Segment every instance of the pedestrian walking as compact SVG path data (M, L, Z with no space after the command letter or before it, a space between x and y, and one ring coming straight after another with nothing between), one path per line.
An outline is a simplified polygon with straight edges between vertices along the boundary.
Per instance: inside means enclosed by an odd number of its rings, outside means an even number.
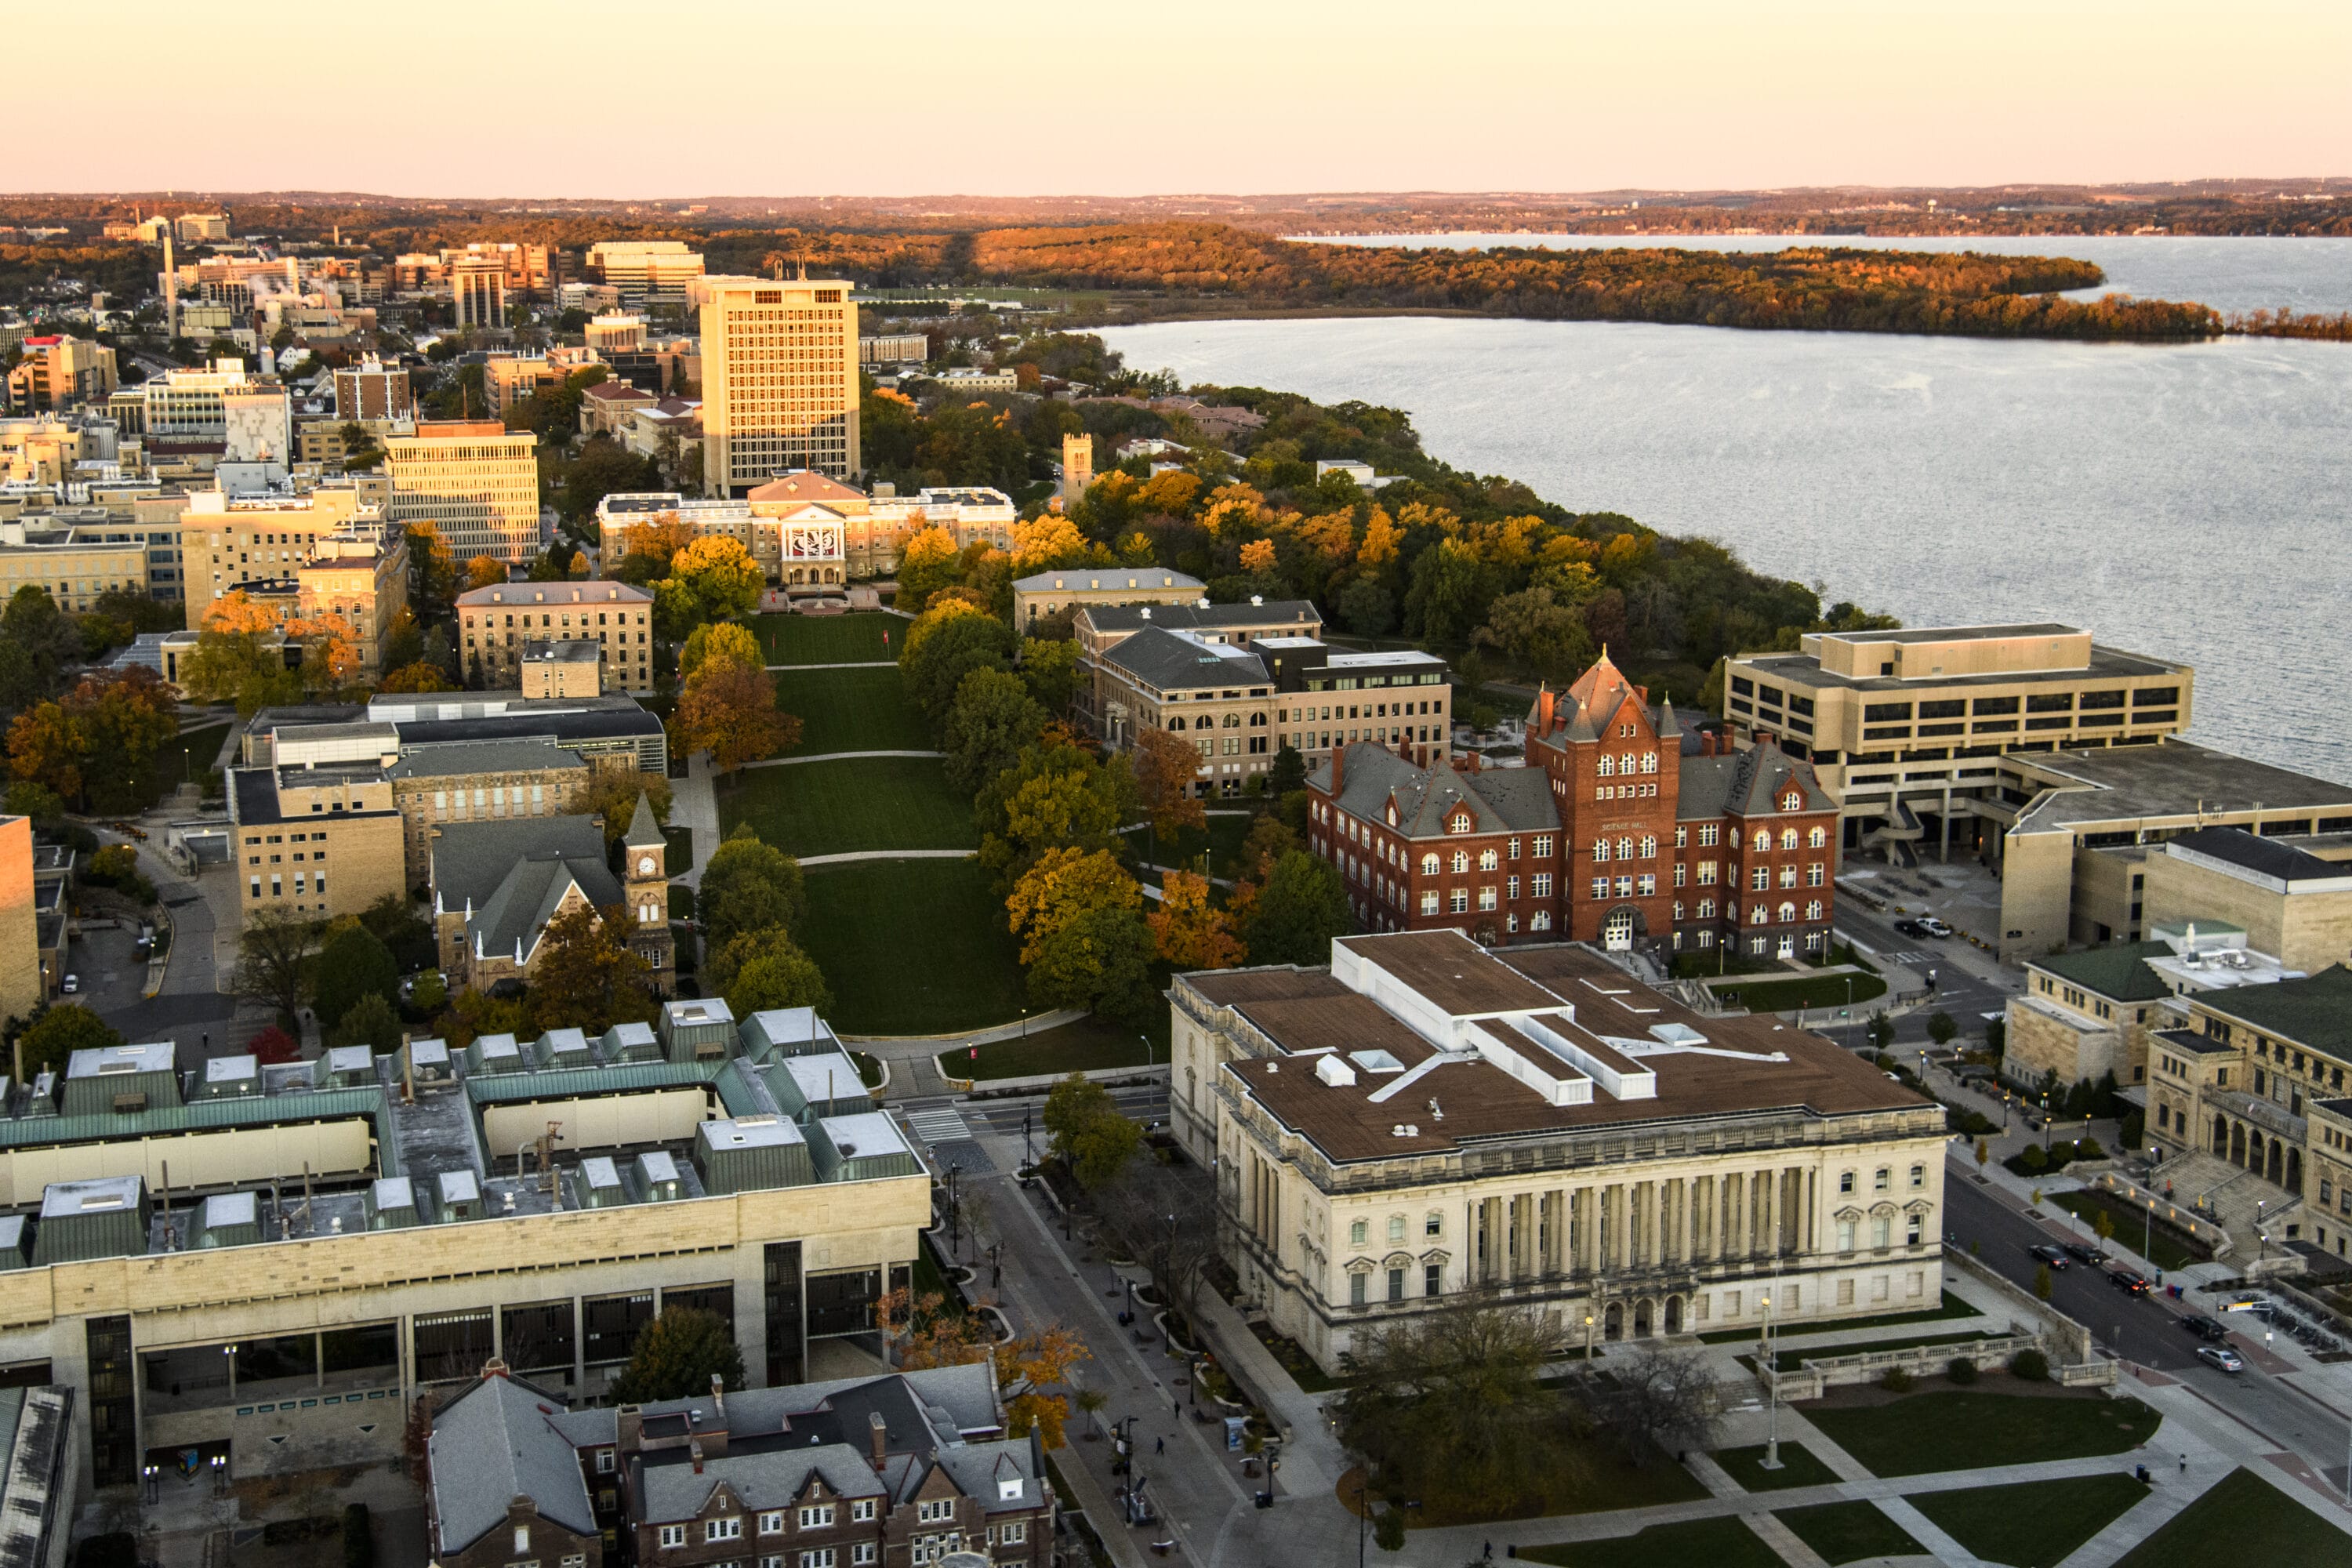
M2188 1468L2187 1455L2183 1452L2179 1456L2179 1468L2181 1473L2185 1474Z
M1155 1455L1164 1455L1165 1449L1165 1438L1161 1436L1156 1440Z

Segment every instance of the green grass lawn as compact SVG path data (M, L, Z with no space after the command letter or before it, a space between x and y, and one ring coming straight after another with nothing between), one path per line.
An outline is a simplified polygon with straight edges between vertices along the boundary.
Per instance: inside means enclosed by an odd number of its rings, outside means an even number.
M1519 1549L1518 1559L1565 1568L1781 1568L1781 1559L1737 1517L1722 1517L1652 1526L1631 1536Z
M2046 1195L2046 1200L2083 1217L2086 1223L2095 1223L2096 1214L2106 1213L2115 1224L2115 1241L2137 1252L2144 1245L2151 1249L2143 1255L2159 1268L2170 1272L2210 1258L2210 1251L2158 1222L2150 1226L2146 1211L2104 1193L2087 1189Z
M2119 1560L2115 1568L2173 1568L2177 1565L2224 1563L2315 1564L2352 1562L2352 1538L2293 1499L2293 1495L2253 1470L2241 1467Z
M852 1050L849 1054L859 1073L861 1081L869 1090L880 1088L884 1081L883 1067L879 1059L869 1053Z
M1810 1325L1784 1324L1780 1331L1784 1338L1797 1333L1832 1331L1844 1331L1894 1325L1923 1324L1938 1321L1985 1315L1979 1310L1947 1289L1939 1308L1919 1312L1884 1314ZM1713 1331L1697 1336L1703 1342L1718 1343L1759 1340L1760 1335L1754 1328Z
M939 1063L943 1075L981 1079L1027 1077L1148 1065L1150 1060L1166 1064L1170 1057L1164 1040L1147 1043L1138 1031L1090 1017L1028 1035L942 1053Z
M1780 1511L1774 1516L1832 1566L1865 1558L1913 1554L1922 1550L1916 1542L1870 1501L1853 1500Z
M896 658L909 622L898 616L875 613L838 616L762 615L753 617L751 626L770 664L804 664L877 661Z
M888 849L977 848L971 801L954 795L945 780L940 760L929 758L869 758L745 770L732 785L721 784L717 795L722 837L748 820L761 839L796 856Z
M1805 1412L1817 1428L1882 1477L1900 1477L2001 1463L2015 1464L2123 1453L2147 1441L2161 1422L2158 1414L2137 1400L2016 1395L1974 1391L1937 1391L1867 1407L1813 1407Z
M901 675L894 668L780 671L774 674L778 709L800 719L803 727L800 743L782 755L814 755L842 751L935 749L936 740L919 710L906 698Z
M2059 1563L2147 1496L2149 1489L2126 1474L2104 1475L1918 1495L1906 1500L1979 1559L2025 1568Z
M1713 987L1716 995L1728 1005L1744 1005L1753 1014L1847 1006L1849 980L1851 984L1851 1004L1856 1007L1885 994L1886 982L1874 974L1819 975L1756 981Z
M157 750L152 765L152 777L157 790L154 795L142 805L149 806L164 798L184 783L202 784L213 766L229 726L224 723L209 723L182 731Z
M1780 1445L1780 1469L1771 1472L1760 1468L1767 1447L1760 1445L1716 1451L1712 1458L1746 1490L1756 1492L1831 1484L1841 1479L1835 1471L1799 1442L1784 1442Z
M1538 1471L1543 1478L1541 1490L1495 1514L1458 1511L1440 1499L1424 1499L1423 1509L1408 1513L1408 1528L1421 1529L1490 1521L1497 1518L1518 1519L1643 1508L1704 1499L1708 1495L1704 1486L1668 1454L1652 1453L1646 1464L1627 1464L1619 1448L1599 1436L1585 1438L1564 1437L1548 1444Z
M828 1022L848 1034L919 1035L979 1028L1016 1019L1025 1008L1017 943L1005 928L1003 909L991 889L988 873L971 860L867 861L813 868L805 873L811 914L801 943L818 963L836 999Z

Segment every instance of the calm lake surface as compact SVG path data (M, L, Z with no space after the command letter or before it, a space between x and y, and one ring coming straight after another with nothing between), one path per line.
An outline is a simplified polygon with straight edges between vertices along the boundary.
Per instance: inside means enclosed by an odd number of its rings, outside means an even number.
M2260 340L2159 347L1486 320L1390 318L1149 324L1103 333L1137 368L1170 367L1188 382L1279 387L1329 403L1355 398L1409 410L1430 452L1460 468L1516 478L1573 510L1620 510L1664 531L1719 539L1756 566L1919 625L2055 618L2089 627L2105 642L2197 667L2195 739L2352 783L2352 344ZM2276 302L2311 310L2352 309L2352 242L2131 239L2032 243L2098 261L2123 279L2106 247L2179 253L2132 279L2137 287L2233 309ZM2221 285L2243 245L2249 274L2294 281L2233 302Z

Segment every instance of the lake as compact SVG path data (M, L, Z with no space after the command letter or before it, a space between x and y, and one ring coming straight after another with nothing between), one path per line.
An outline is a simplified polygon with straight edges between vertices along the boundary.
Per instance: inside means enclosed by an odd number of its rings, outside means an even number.
M1469 319L1380 318L1156 323L1102 333L1137 368L1170 367L1187 382L1281 387L1327 403L1356 398L1408 410L1431 453L1459 468L1523 479L1547 499L1578 511L1619 510L1664 531L1719 539L1753 565L1917 625L2055 619L2087 626L2104 642L2197 667L2195 739L2352 783L2352 642L2339 619L2352 590L2352 345L2261 339L2160 347ZM2296 309L2341 309L2349 272L2319 248L2344 242L2133 239L2105 243L2200 247L2177 294L2215 304L2231 246L2314 247L2301 267L2267 259L2260 266L2299 279ZM2089 240L2040 247L2101 261Z

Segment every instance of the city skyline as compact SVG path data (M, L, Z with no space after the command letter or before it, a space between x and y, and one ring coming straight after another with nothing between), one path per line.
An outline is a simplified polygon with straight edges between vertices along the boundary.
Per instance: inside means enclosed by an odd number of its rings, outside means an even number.
M2352 14L2307 0L2266 0L2228 14L2181 1L2131 11L2127 29L2102 10L1993 16L1968 32L1873 16L1834 3L1767 19L1712 0L1658 13L1496 4L1438 31L1400 5L1209 6L1181 30L1111 16L1071 42L1063 19L1029 2L971 14L920 0L902 16L916 68L860 75L876 38L847 14L773 19L715 0L690 6L675 36L789 42L796 57L842 59L845 68L779 94L770 49L686 50L672 80L688 138L625 135L583 146L563 114L501 116L495 147L436 161L414 137L289 140L268 116L184 117L184 91L162 7L133 0L113 58L118 134L20 148L12 184L26 191L359 189L456 196L674 198L702 192L826 189L844 195L1337 191L1929 185L2285 176L2352 142L2352 113L2325 64L2352 46ZM614 29L636 20L604 5L483 16L435 1L416 12L413 37L470 40L402 89L422 125L461 123L484 93L513 91L520 60L548 80L587 79L611 68ZM316 59L376 58L383 41L363 19L304 14L305 52ZM2211 72L2212 33L2225 20L2234 37L2296 39L2256 77ZM13 24L26 58L68 58L84 45L64 13L34 14ZM1096 60L1098 69L1040 72L1046 41ZM1003 134L949 134L976 113ZM1164 134L1187 124L1218 126L1214 136ZM921 58L955 62L928 79Z

